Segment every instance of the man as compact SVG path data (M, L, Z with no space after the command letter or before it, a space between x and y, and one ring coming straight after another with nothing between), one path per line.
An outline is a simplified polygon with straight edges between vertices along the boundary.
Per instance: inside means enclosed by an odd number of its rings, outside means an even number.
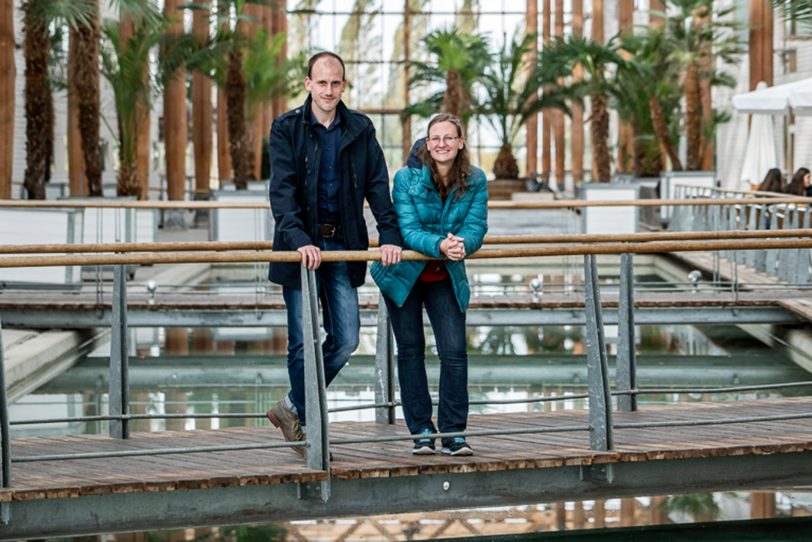
M304 85L309 94L304 104L276 119L270 133L270 157L271 163L270 204L275 221L274 250L296 250L302 254L302 266L316 270L326 338L322 346L326 385L330 384L358 345L360 318L356 288L365 281L366 262L321 262L321 251L340 250L368 250L369 242L363 211L363 199L367 200L377 222L382 263L388 265L399 263L402 241L390 196L388 171L370 119L362 114L348 109L340 99L346 85L343 60L335 53L321 52L310 58ZM288 324L288 366L291 391L267 412L267 416L289 442L304 440L305 411L302 300L299 264L271 263L269 275L271 281L282 285ZM303 456L305 448L294 448Z

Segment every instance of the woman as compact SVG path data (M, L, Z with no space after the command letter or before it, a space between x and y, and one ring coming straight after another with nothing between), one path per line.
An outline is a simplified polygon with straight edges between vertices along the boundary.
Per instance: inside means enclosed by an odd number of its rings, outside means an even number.
M783 176L780 169L776 168L770 168L762 181L756 189L756 191L767 192L783 192L785 187Z
M812 190L810 180L810 170L804 167L801 167L796 171L786 189L786 193L794 195L812 197Z
M427 435L437 432L432 421L432 404L427 383L422 308L426 309L434 334L441 364L437 424L441 433L463 432L466 428L468 412L466 329L465 319L470 293L463 260L481 247L487 228L487 187L484 173L470 164L460 121L454 115L440 114L429 122L426 142L421 151L422 166L401 169L395 176L393 198L405 247L439 260L405 261L386 268L376 261L371 270L372 276L382 292L389 311L398 348L398 372L403 410L408 428L413 435ZM452 455L470 455L474 453L463 437L442 438L442 453ZM430 437L416 438L412 453L422 455L435 453L435 440Z

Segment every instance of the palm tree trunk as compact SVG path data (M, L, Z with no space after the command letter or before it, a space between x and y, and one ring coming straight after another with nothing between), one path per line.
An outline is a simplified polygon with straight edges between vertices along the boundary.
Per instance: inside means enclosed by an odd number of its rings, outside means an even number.
M598 93L593 93L590 98L591 108L591 113L590 132L593 156L593 171L596 177L594 182L609 182L611 179L611 156L608 143L609 135L609 117L605 95Z
M460 73L455 70L448 70L446 77L446 91L444 97L444 103L443 105L445 112L461 118L462 107L465 100L464 94L465 94Z
M654 130L660 143L661 148L663 148L671 161L673 171L681 171L683 167L666 128L664 117L659 102L655 96L649 98L649 103Z
M97 0L91 0L93 13L88 25L81 25L71 31L71 41L76 46L74 68L70 76L72 80L72 86L77 94L79 114L79 129L86 176L88 181L88 191L90 196L102 196L100 144L99 143L100 121L99 58L100 35Z
M236 48L230 52L226 78L226 84L229 137L232 165L234 172L234 181L236 189L246 189L248 180L252 178L253 168L253 154L250 143L250 138L247 128L245 109L246 91L246 83L242 68L242 53Z
M194 153L195 199L208 197L211 171L212 153L212 120L213 116L212 105L211 80L205 75L196 71L192 75L192 133ZM204 42L209 38L208 15L206 11L198 10L193 13L193 33L200 44ZM198 0L198 5L209 5L208 0Z
M26 159L26 168L24 178L24 184L28 199L45 199L45 184L49 161L48 139L47 132L49 124L48 114L50 101L50 91L47 72L50 44L48 29L44 23L36 21L32 13L36 0L28 0L21 5L23 10L25 73Z
M133 163L126 163L122 161L119 166L117 183L119 196L132 196L139 197L142 189L141 185L140 176L137 165Z
M164 137L166 160L166 182L168 199L174 201L183 201L185 196L186 168L187 121L186 98L186 70L180 66L171 76L164 90ZM181 4L180 0L164 0L164 15L174 22L167 27L167 36L178 38L183 34L183 13L179 8Z
M633 140L633 172L636 177L657 177L664 168L663 159L658 140L647 137L641 137L638 135L643 131L636 128L634 130L635 136Z
M500 148L493 167L494 175L496 179L517 179L519 175L519 168L515 157L509 144L503 144Z
M702 109L699 80L698 75L697 68L694 63L689 63L686 74L685 85L686 119L687 155L687 160L686 169L690 171L700 170L702 166Z

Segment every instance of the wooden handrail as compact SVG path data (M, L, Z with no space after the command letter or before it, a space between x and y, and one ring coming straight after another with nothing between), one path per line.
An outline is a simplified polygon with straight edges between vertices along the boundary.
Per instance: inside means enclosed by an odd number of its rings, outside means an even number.
M152 209L269 209L269 202L199 201L142 201L128 200L122 201L100 200L84 200L80 201L66 200L0 200L0 208L119 208ZM739 205L746 203L766 203L761 198L733 198L727 199L697 198L695 199L659 199L596 201L572 200L538 201L490 201L488 205L489 209L556 209L602 207L629 207L690 206ZM812 198L785 195L781 197L769 199L769 204L812 204Z
M785 230L735 230L680 232L648 232L617 234L560 234L538 235L489 235L485 237L485 245L526 244L601 243L612 242L694 241L707 240L794 238L812 237L812 229L789 229ZM194 242L110 243L84 244L54 244L0 245L0 254L38 254L59 253L63 254L96 253L178 252L251 250L262 251L273 250L273 241L232 241L228 242L200 241ZM377 240L372 240L371 247L377 247Z
M677 252L812 248L812 238L796 239L733 239L690 241L664 241L625 243L587 243L556 246L496 248L484 248L466 259L490 259L524 257L541 257L595 254L647 254ZM0 268L87 265L127 265L150 264L215 263L300 262L301 256L297 251L240 251L218 252L202 252L80 255L52 256L20 256L0 257ZM379 251L324 251L321 256L323 262L348 261L375 261L380 259ZM416 252L407 250L402 253L402 260L424 260L433 259Z

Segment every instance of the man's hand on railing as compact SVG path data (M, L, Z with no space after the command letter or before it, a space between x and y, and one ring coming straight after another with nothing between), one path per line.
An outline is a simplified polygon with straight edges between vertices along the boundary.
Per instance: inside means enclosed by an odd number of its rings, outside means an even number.
M389 244L385 244L380 246L381 260L383 266L387 266L399 263L401 259L401 247L395 245Z
M321 261L321 251L316 245L307 245L297 249L302 256L302 265L308 269L314 270L319 268Z

